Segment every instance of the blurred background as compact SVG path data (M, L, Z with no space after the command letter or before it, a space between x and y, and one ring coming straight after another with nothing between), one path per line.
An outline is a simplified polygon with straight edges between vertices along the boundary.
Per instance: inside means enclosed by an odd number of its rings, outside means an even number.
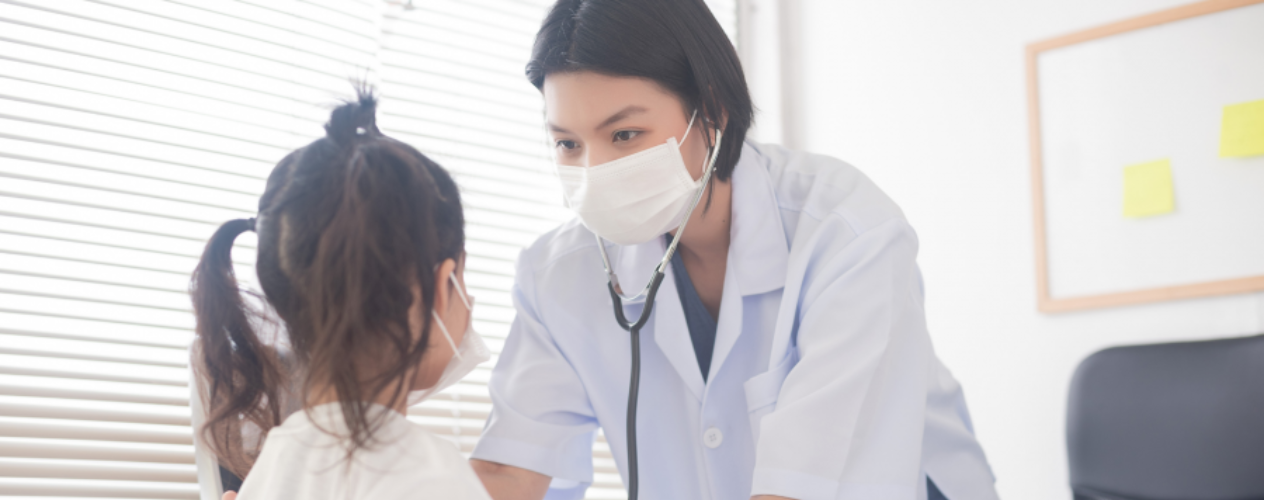
M466 278L478 300L475 325L498 353L513 314L508 292L518 249L568 217L551 171L539 94L523 77L523 65L549 0L233 0L0 0L0 497L127 498L197 498L187 388L187 346L193 336L187 278L212 230L226 219L251 216L269 170L285 153L323 135L321 126L333 105L351 95L350 79L374 83L382 97L381 129L430 155L455 173L466 203L470 258ZM1244 335L1264 331L1264 295L1258 292L1057 314L1038 311L1025 47L1032 42L1180 5L1176 0L912 0L900 2L816 0L713 0L708 3L739 49L760 114L752 138L840 158L859 167L900 204L920 236L930 330L938 354L961 382L1003 498L1070 499L1065 432L1067 391L1077 363L1106 346ZM410 417L470 452L490 407L485 386L492 360L456 387L410 411ZM589 498L621 498L624 492L601 436L593 445L598 474ZM241 237L234 257L242 279L253 277L253 239Z

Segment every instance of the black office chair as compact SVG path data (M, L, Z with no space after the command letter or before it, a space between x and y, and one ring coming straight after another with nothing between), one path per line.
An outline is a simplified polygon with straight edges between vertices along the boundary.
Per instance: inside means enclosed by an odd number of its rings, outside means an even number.
M1071 483L1075 500L1235 500L1264 499L1264 335L1242 338L1110 348L1096 353L1081 362L1071 382L1067 421L1067 444Z
M219 469L219 473L221 480L222 490L226 492L231 491L240 491L243 481L243 480L228 470L228 469L220 465Z

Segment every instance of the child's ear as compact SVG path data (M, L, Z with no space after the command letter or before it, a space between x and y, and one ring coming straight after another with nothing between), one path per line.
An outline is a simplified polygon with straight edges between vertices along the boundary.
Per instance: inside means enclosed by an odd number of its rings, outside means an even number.
M449 307L454 292L452 283L450 277L456 271L457 262L453 259L445 259L437 268L435 276L435 288L434 309L442 317Z

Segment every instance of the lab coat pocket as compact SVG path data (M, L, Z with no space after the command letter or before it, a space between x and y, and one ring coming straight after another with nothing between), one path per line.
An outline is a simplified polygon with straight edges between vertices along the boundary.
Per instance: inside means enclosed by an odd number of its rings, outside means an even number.
M780 362L765 372L748 379L744 385L751 430L755 443L758 443L760 431L760 423L763 417L775 409L781 387L789 372L798 361L797 350L791 347Z

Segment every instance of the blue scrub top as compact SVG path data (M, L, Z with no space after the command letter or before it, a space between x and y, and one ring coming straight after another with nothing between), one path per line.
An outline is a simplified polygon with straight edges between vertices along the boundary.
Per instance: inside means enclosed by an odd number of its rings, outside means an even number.
M671 258L671 272L674 276L677 290L697 361L705 383L709 369L714 346L717 326L716 320L707 309L697 292L684 265L679 249Z
M648 499L748 500L754 494L773 494L801 500L872 499L926 500L929 477L949 499L995 499L993 476L973 432L961 387L935 356L925 324L921 276L916 264L918 239L897 206L857 169L839 160L747 142L734 171L731 242L714 342L705 380L674 274L665 276L651 318L642 331L642 374L638 421L641 495ZM550 491L550 498L580 498L593 479L592 447L595 429L602 428L620 472L626 478L625 416L631 356L628 333L616 324L595 237L576 219L543 236L520 254L513 288L516 317L489 384L493 410L472 457L531 470L581 486ZM665 252L664 240L657 238L641 245L608 245L613 267L629 290L641 288ZM627 317L638 317L644 302L624 303Z

